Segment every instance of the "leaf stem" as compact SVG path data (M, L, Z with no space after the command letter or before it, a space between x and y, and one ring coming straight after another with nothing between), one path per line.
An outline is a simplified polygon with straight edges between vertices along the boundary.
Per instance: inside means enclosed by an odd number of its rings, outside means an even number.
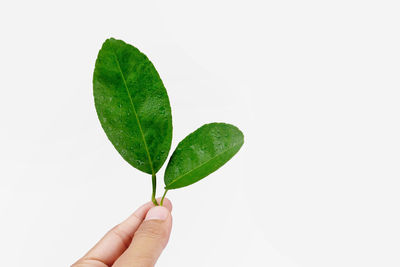
M162 206L163 204L164 199L168 191L168 189L165 189L165 191L161 199L160 205Z
M153 172L152 177L152 198L151 198L153 203L154 203L155 206L158 206L159 205L155 197L156 193L156 176Z

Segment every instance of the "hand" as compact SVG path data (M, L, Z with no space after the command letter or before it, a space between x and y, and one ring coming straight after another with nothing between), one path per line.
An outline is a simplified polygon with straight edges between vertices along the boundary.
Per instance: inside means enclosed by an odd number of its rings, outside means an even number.
M171 202L165 198L163 206L156 206L151 202L145 204L138 209L129 217L124 221L112 229L84 256L71 266L73 267L134 267L138 266L143 267L153 267L168 242L172 225L172 218L171 214L172 206Z

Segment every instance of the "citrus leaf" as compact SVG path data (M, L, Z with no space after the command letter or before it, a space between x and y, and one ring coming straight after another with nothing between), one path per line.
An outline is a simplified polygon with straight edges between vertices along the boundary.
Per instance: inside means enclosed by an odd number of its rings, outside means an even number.
M198 181L215 171L232 158L240 149L244 142L244 137L242 132L236 127L232 125L223 123L211 123L202 126L181 141L172 155L166 169L164 176L165 187L167 190L185 187Z
M111 38L105 41L99 53L96 61L93 79L93 88L96 111L102 126L108 138L124 159L134 167L146 173L155 174L161 167L167 158L171 143L172 135L172 120L170 103L166 90L155 68L148 58L136 48L122 41Z

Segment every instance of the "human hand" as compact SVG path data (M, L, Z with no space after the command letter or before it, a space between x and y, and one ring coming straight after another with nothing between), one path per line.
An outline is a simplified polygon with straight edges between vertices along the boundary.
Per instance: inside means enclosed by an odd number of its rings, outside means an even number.
M164 199L164 206L156 206L151 202L146 203L138 209L129 217L124 221L113 228L84 256L70 267L134 267L138 266L143 267L153 267L168 242L172 225L172 215L171 217L172 204L168 199Z

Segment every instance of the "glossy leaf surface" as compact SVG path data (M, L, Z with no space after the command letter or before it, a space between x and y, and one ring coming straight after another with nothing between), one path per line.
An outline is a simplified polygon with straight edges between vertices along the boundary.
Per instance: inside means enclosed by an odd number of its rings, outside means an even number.
M105 133L116 149L126 161L139 170L149 174L156 173L161 167L167 158L171 143L172 135L172 119L169 99L165 88L155 68L148 58L136 48L122 41L111 38L105 41L99 53L96 61L93 79L93 87L96 111Z
M223 123L210 123L201 127L189 135L179 143L176 149L172 155L166 169L164 177L164 181L167 189L174 189L184 187L194 183L202 179L222 166L238 152L244 142L244 137L242 132L236 127L232 125Z

